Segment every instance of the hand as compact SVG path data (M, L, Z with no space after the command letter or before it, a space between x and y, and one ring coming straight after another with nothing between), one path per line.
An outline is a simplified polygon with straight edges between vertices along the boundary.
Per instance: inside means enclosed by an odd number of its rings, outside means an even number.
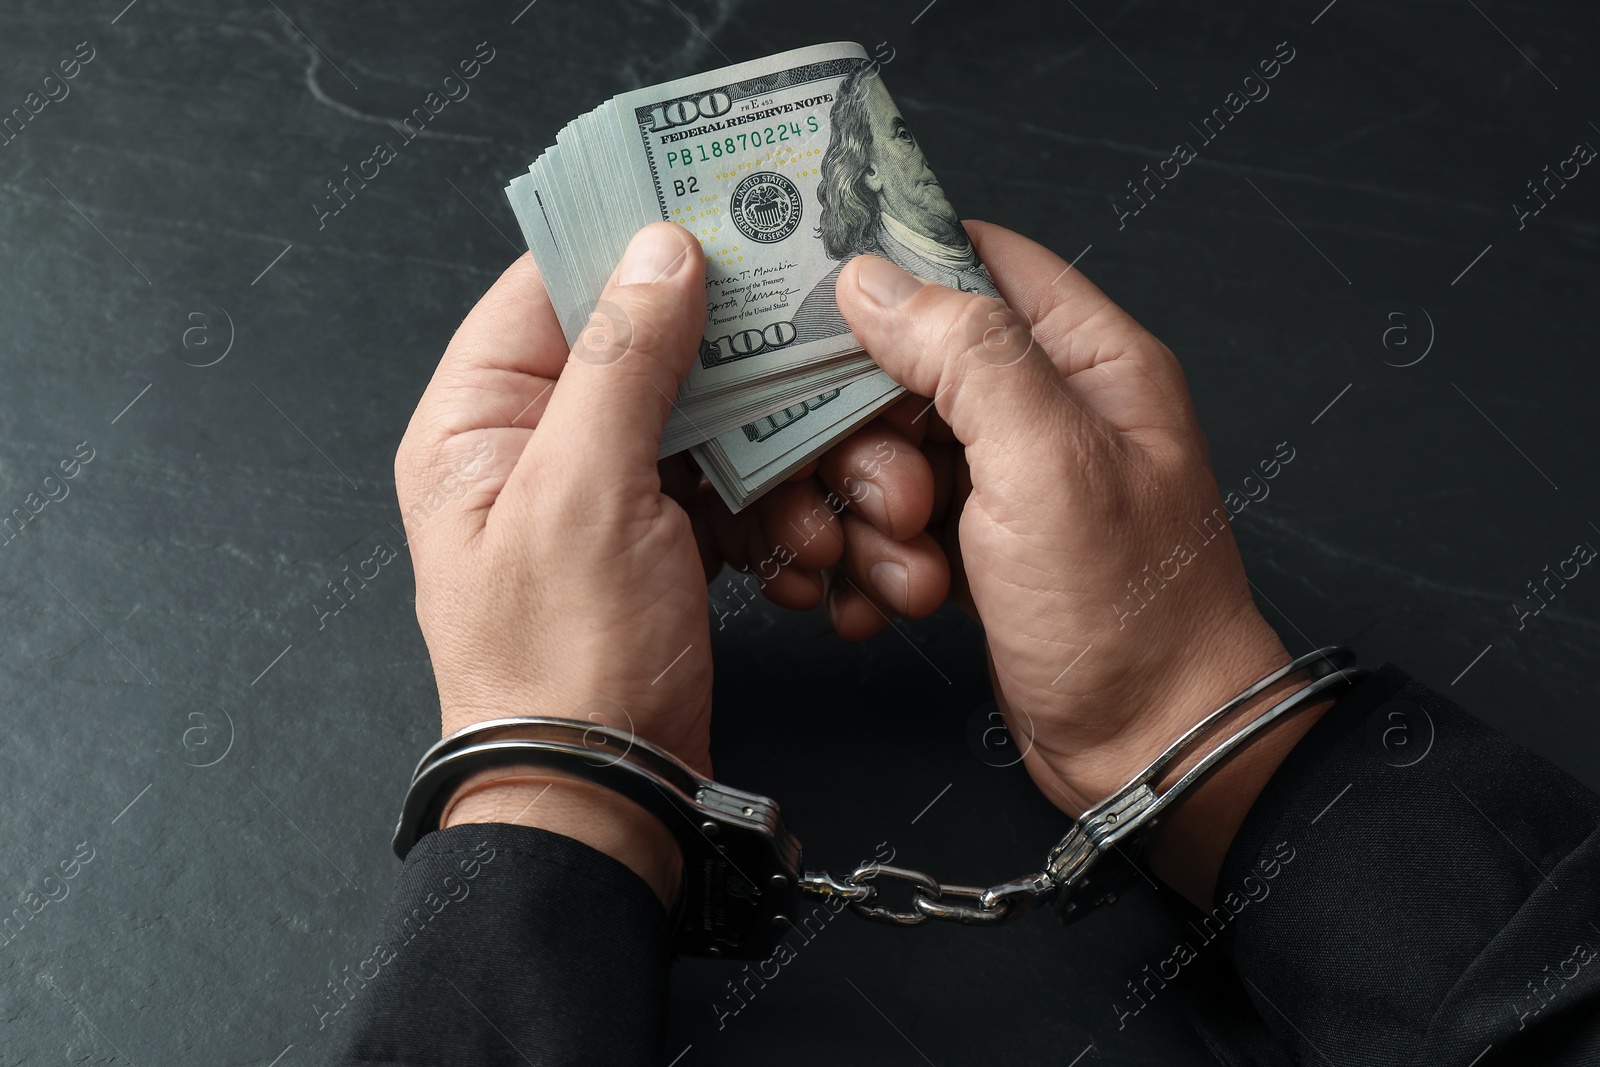
M708 776L712 672L705 577L719 564L707 558L684 505L665 491L656 456L663 424L704 331L704 259L688 231L662 222L637 234L603 294L597 314L570 353L530 256L518 259L472 310L452 340L406 431L396 457L396 484L415 567L417 616L432 657L446 733L497 716L540 715L604 722L658 745ZM668 830L637 806L608 791L543 773L507 771L470 780L458 793L443 822L515 821L570 835L628 862L669 904L679 887L681 858ZM678 478L683 500L698 491Z
M884 628L895 613L916 619L930 614L947 599L950 573L943 554L926 531L936 492L933 472L919 446L926 426L927 400L907 395L741 514L730 515L707 486L705 511L715 553L745 575L734 588L744 597L758 589L778 605L799 610L813 609L826 599L832 624L845 639L862 640ZM712 612L723 625L715 600Z
M1024 762L1033 778L1060 808L1075 816L1125 783L1189 725L1290 656L1254 606L1181 370L1172 352L1051 251L999 227L974 222L968 229L1006 302L923 283L885 259L862 255L845 267L837 283L838 303L862 344L897 382L934 401L959 450L928 446L936 469L947 471L937 513L959 598L973 607L984 624L995 696L1013 735L1030 748ZM1321 711L1307 711L1275 728L1191 795L1159 833L1152 859L1157 871L1204 908L1227 846L1264 780Z
M866 584L899 556L899 539L921 540L934 485L927 463L889 418L864 428L740 515L731 515L686 454L654 462L665 414L704 331L703 256L688 232L662 224L639 235L570 355L531 256L519 258L474 308L455 335L415 413L396 457L396 481L418 580L417 610L439 685L444 733L499 716L539 714L597 722L632 731L709 775L710 650L706 584L727 563L751 572L771 600L798 609L815 607L835 571ZM563 832L629 863L670 904L678 889L680 857L670 834L642 809L602 789L546 772L509 769L469 779L447 808L443 822L514 822ZM946 577L922 567L886 594L890 609L925 614L945 599Z

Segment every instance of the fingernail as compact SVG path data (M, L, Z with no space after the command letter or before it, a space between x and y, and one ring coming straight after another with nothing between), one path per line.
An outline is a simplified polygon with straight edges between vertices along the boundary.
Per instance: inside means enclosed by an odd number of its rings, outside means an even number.
M862 256L858 273L859 286L869 297L881 305L888 307L899 306L911 298L925 283L886 259L875 256Z
M864 481L856 481L857 491L852 499L860 513L886 535L891 535L891 522L883 489L875 483Z
M907 568L898 562L888 561L880 561L871 565L869 572L870 581L884 600L898 612L903 614L907 611L909 596L909 578Z
M627 285L659 281L673 274L688 254L689 249L679 234L667 226L650 226L638 232L628 246L618 267L618 284Z

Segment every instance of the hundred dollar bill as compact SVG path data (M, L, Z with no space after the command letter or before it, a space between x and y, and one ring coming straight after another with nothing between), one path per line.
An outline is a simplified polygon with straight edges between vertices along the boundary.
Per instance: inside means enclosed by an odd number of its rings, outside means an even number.
M707 253L707 331L698 362L685 385L689 396L805 365L858 354L860 350L831 301L831 282L841 265L819 238L821 165L830 140L830 113L841 83L868 62L857 45L825 45L787 53L619 96L612 114L633 170L648 176L653 209L659 218L681 223L698 236ZM799 310L825 280L828 284L802 316Z
M707 258L706 332L663 435L662 455L689 448L732 508L743 505L892 401L899 391L863 353L835 304L834 283L845 262L861 253L881 254L927 280L962 289L998 295L950 204L866 51L855 43L809 47L619 95L563 129L552 147L507 189L570 342L597 315L596 300L629 239L645 222L665 220L682 224L699 238Z
M781 410L693 448L693 453L705 474L731 509L737 512L867 421L905 392L881 370L842 387Z

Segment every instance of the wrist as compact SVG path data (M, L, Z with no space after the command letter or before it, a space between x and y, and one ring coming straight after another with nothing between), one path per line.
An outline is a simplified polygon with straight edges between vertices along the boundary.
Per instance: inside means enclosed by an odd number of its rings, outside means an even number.
M1073 816L1103 800L1149 766L1159 754L1200 719L1262 677L1292 660L1280 639L1252 605L1229 616L1184 620L1183 633L1172 640L1149 642L1147 656L1130 664L1115 686L1093 694L1094 714L1081 715L1071 731L1041 741L1038 757L1058 783L1056 803ZM1214 736L1226 736L1232 720L1223 721ZM1193 640L1192 634L1210 637L1205 643Z
M1238 830L1265 785L1298 742L1337 701L1330 698L1299 711L1268 728L1179 799L1147 841L1145 859L1152 873L1203 911L1211 909L1221 868ZM1293 686L1266 699L1269 703L1255 705L1254 711L1263 710L1293 690Z
M527 826L571 837L622 862L650 886L670 914L675 907L682 888L682 857L675 838L657 818L627 798L602 786L548 768L502 767L483 771L464 779L447 802L440 819L440 828L473 823L498 823Z
M1077 745L1070 758L1050 761L1063 809L1075 816L1112 794L1146 769L1175 740L1202 718L1293 658L1252 604L1222 624L1195 627L1196 632L1213 634L1215 640L1150 676L1145 693L1123 697L1134 709L1114 735ZM1288 753L1335 701L1331 698L1299 710L1262 731L1174 802L1146 842L1145 860L1153 873L1202 910L1209 909L1223 860L1250 807ZM1276 684L1225 718L1166 769L1156 787L1172 783L1238 728L1307 683L1301 674Z

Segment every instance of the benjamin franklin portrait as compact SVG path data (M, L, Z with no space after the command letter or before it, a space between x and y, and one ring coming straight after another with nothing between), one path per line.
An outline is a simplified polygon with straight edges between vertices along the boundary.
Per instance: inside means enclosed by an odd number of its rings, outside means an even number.
M799 342L847 331L834 299L834 284L845 262L862 252L883 256L924 280L970 292L999 295L910 130L877 73L877 64L865 62L841 82L831 113L831 139L820 166L818 233L828 256L840 262L804 298L793 319Z

